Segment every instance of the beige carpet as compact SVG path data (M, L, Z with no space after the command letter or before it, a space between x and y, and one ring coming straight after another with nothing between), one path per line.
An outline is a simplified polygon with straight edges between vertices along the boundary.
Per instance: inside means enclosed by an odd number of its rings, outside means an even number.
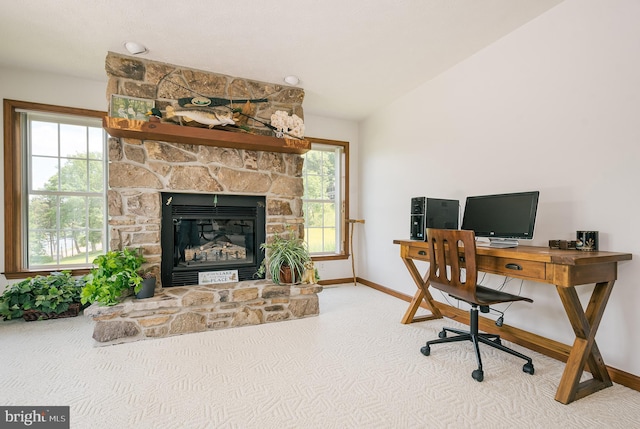
M0 323L0 405L70 405L72 428L515 428L621 428L640 427L640 393L617 385L566 406L553 399L564 364L531 351L536 371L534 376L522 372L522 360L483 347L485 379L481 384L470 378L475 365L471 342L432 347L431 357L424 357L419 351L425 340L436 338L443 320L407 325L398 323L408 304L364 286L345 285L326 289L320 295L321 316L313 318L96 348L91 337L93 325L86 317L36 322L13 321Z

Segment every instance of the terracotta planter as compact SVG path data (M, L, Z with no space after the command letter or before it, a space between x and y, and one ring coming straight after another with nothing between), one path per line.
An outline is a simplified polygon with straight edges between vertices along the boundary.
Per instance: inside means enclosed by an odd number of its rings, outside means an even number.
M297 284L301 283L302 279L301 275L299 273L296 275L295 282L293 281L293 277L291 268L288 266L281 266L280 271L280 283L282 284Z
M280 269L280 283L285 284L291 284L292 282L292 272L290 267L288 266L281 266Z

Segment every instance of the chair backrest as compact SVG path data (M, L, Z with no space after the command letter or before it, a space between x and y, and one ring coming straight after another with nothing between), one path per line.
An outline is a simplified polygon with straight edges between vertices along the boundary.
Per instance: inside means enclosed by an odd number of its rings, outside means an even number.
M455 297L468 302L477 302L476 294L477 276L475 232L467 230L456 230L434 229L428 228L426 232L429 250L430 272L429 277L430 285ZM464 282L461 278L464 269Z

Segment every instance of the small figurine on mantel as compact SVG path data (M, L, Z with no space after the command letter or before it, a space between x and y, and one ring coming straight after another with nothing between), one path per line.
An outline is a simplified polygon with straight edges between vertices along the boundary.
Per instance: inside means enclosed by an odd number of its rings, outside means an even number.
M295 114L290 116L287 112L278 110L271 115L271 128L275 131L276 137L281 138L285 136L289 136L299 138L304 138L305 127L302 119Z
M304 263L305 269L302 278L302 283L305 284L311 284L309 285L317 284L317 271L314 265L313 261L310 260Z
M161 110L155 107L148 111L145 115L149 117L149 122L160 122L162 115Z

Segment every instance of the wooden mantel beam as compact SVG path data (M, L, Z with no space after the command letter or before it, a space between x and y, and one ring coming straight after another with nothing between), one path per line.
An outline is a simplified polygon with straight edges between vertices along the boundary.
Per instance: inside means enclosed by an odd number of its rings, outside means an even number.
M162 141L175 143L192 144L260 151L303 154L310 150L311 146L308 140L272 137L239 132L234 132L169 124L160 122L152 122L110 117L103 117L103 127L112 137Z

